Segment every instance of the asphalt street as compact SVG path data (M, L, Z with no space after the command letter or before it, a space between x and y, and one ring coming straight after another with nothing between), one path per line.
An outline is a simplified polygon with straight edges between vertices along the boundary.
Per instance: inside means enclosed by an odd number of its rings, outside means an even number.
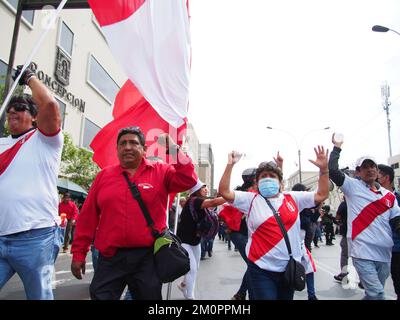
M214 251L212 257L201 261L195 292L195 298L199 300L230 300L239 287L245 268L245 264L237 251L227 249L227 244L216 238L214 244ZM358 279L356 273L350 267L350 284L343 285L334 280L333 276L339 272L340 247L339 243L340 239L338 237L333 246L320 245L320 248L313 248L312 253L316 264L315 283L317 297L321 300L360 300L363 296L363 290L357 287ZM56 268L56 276L53 282L55 300L89 300L89 285L93 275L93 270L89 253L86 271L83 280L78 280L73 277L70 271L71 254L61 253L57 259ZM23 285L18 276L14 275L0 292L0 300L25 300ZM178 300L184 299L183 295L177 288L178 279L170 285L163 285L163 299ZM387 300L394 300L395 296L390 276L386 282L385 292ZM295 300L307 300L307 291L295 292Z

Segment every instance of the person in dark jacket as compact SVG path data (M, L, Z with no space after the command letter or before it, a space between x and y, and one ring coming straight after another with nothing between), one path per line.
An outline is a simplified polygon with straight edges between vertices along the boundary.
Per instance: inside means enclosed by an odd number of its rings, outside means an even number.
M330 211L330 207L329 205L325 205L321 207L322 212L323 210L322 223L324 226L326 241L326 245L333 245L332 238L333 240L334 234L334 227L333 229L334 217L329 213Z
M345 198L340 204L337 210L336 217L337 222L338 220L339 228L339 232L342 237L340 242L341 252L340 264L341 272L337 275L334 276L334 279L342 283L343 278L348 274L347 270L348 262L348 255L347 232L347 206Z

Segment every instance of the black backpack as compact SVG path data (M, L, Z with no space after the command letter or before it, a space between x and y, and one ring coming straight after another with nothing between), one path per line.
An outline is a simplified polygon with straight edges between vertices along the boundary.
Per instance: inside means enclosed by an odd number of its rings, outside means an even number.
M208 239L213 239L218 232L219 227L218 216L215 210L204 208L204 215L201 219L194 207L194 202L197 197L191 197L189 200L189 208L193 218L196 224L196 235L203 238Z

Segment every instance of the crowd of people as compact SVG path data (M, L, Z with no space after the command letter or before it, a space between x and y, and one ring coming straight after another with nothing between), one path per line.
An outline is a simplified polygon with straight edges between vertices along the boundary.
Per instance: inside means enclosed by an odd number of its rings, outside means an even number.
M157 274L153 257L154 230L160 233L167 229L175 230L190 258L190 270L177 284L185 299L195 299L196 276L202 259L213 257L213 242L216 235L231 248L231 243L241 256L246 267L240 286L232 295L233 300L293 300L294 289L283 276L291 256L305 267L308 300L318 300L314 282L315 265L312 254L324 234L327 246L334 245L336 226L341 237L340 273L333 278L338 281L345 281L350 257L365 291L365 299L379 300L384 299L385 282L391 272L398 300L400 296L400 220L399 195L394 188L394 173L391 167L379 164L371 157L358 158L354 177L339 169L338 162L343 144L332 137L333 149L331 153L322 146L315 147L315 160L309 160L320 170L316 190L309 190L305 185L297 184L289 191L285 190L283 179L283 158L278 154L274 161L264 162L242 173L243 185L231 190L231 174L241 155L234 151L228 154L228 162L220 181L217 197L209 197L208 186L198 179L191 158L166 134L159 135L157 141L175 161L171 164L146 159L146 139L140 128L134 126L120 129L116 142L119 163L103 169L95 178L82 208L78 209L68 192L58 201L57 182L63 145L59 107L53 96L28 67L22 75L20 84L29 86L33 94L13 97L5 110L11 136L0 139L0 290L16 272L23 282L27 299L54 299L51 284L56 259L61 245L64 253L72 253L71 272L79 280L85 274L87 253L91 250L95 272L90 285L90 298L97 300L118 300L127 286L131 298L161 300L162 284ZM324 204L329 194L330 180L342 191L344 199L334 217L331 206ZM132 184L136 187L154 222L152 229L148 225L139 202L131 194ZM187 192L188 198L183 197L167 219L168 195Z

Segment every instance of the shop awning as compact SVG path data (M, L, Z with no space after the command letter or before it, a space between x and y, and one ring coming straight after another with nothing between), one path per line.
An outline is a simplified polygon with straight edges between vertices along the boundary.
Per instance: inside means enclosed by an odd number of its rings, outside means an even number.
M87 191L77 184L67 179L63 178L58 178L58 180L57 187L60 192L63 193L68 191L71 195L72 198L86 198L87 194Z

